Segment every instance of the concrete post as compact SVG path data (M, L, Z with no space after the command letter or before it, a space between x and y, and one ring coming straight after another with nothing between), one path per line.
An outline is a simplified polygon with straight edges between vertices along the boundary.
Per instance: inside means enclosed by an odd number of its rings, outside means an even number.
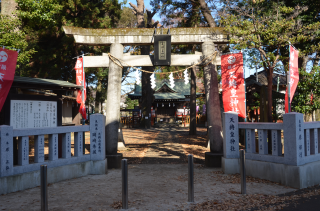
M13 127L11 126L2 125L1 127L0 125L0 177L9 176L13 174Z
M223 150L222 126L219 94L218 85L217 72L215 66L211 63L204 67L204 77L206 97L207 120L208 124L208 135L210 147L210 153L208 152L205 154L206 160L205 162L207 167L221 167L221 159ZM215 47L213 42L209 41L202 44L202 49L204 57L211 55L215 51ZM209 62L210 61L204 61Z
M283 115L284 133L284 155L286 162L290 165L296 166L303 165L303 160L305 157L304 133L303 125L304 121L303 118L303 114L294 112L291 112Z
M116 64L110 59L110 66L108 76L108 89L107 94L106 113L105 132L105 143L108 166L108 168L121 168L121 160L122 156L117 155L118 135L120 112L121 85L122 68ZM113 43L110 48L110 53L115 57L122 60L123 54L123 45L117 43Z

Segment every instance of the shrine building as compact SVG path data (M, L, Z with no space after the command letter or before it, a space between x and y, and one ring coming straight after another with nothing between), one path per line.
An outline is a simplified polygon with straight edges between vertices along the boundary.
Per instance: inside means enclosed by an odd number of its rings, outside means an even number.
M178 117L182 115L189 115L190 107L189 102L190 104L190 83L185 84L185 81L182 79L174 79L174 87L172 88L168 79L162 80L156 80L156 86L154 89L153 94L154 98L152 104L155 116L155 121L157 122L161 121L166 122L173 122ZM136 83L134 90L134 93L128 95L129 98L133 100L135 99L139 99L139 107L141 106L142 90L141 84L137 85ZM204 96L204 93L199 93L203 90L203 86L200 80L197 80L197 87L198 87L196 95L197 98Z

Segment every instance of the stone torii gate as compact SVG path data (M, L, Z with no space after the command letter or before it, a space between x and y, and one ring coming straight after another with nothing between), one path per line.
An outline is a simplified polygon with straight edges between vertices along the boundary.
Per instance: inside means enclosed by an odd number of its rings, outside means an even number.
M66 34L73 36L77 44L98 46L105 45L110 45L110 54L119 59L130 66L153 66L154 57L151 55L132 55L123 53L123 45L153 45L154 28L134 28L94 29L64 26L63 28ZM106 127L106 156L108 160L108 168L121 168L121 162L122 154L117 154L118 133L119 123L119 114L121 91L121 83L117 83L121 81L122 73L122 69L110 59L106 53L101 56L84 56L84 67L109 67L107 96ZM217 27L213 28L209 27L203 28L174 28L170 29L171 41L171 45L186 44L201 44L203 53L199 52L195 54L171 55L171 66L189 66L214 53L216 44L228 44L228 37L222 28ZM221 136L222 126L212 124L212 117L221 121L221 116L220 109L212 109L213 102L220 102L219 99L218 87L212 87L213 82L212 73L215 69L214 65L221 65L221 61L220 57L216 57L210 64L204 67L205 85L208 126L208 134L210 141L210 153L206 153L206 161L217 163L221 163L221 158L223 150L223 141ZM163 34L168 34L168 29L163 29ZM212 141L215 136L215 142ZM159 35L160 30L157 30Z

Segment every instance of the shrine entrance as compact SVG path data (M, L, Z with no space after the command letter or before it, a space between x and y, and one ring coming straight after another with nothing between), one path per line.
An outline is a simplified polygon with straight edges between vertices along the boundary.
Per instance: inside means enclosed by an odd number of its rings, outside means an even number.
M106 155L108 159L108 168L120 168L122 155L117 154L118 131L120 118L119 114L121 91L122 67L143 67L159 65L176 66L186 66L189 68L198 65L204 65L205 90L208 122L208 135L210 139L210 146L212 149L213 143L213 137L221 133L221 114L220 109L215 109L211 107L219 100L219 96L216 77L215 66L220 65L221 61L215 49L217 44L228 44L228 39L227 34L223 32L223 29L218 27L212 28L174 28L170 29L171 41L171 45L188 44L201 44L202 52L197 52L194 54L174 55L170 55L171 50L171 46L168 47L166 40L158 40L153 38L159 37L160 33L151 28L113 29L88 29L64 26L65 34L73 36L77 44L84 45L111 45L110 49L110 53L106 53L101 56L83 56L84 67L109 67L108 82L107 101L106 120L105 124L106 128ZM132 55L123 53L124 45L154 45L159 47L159 58L156 58L152 55ZM219 140L215 140L215 144L222 148L222 136ZM195 106L195 96L190 96L190 101L194 101ZM163 34L169 34L167 29L163 29ZM149 121L152 119L145 115L145 121ZM151 108L147 108L147 113L151 115ZM191 82L192 85L195 90L195 82ZM194 110L190 113L195 113L195 108L191 108ZM213 125L220 121L219 125Z

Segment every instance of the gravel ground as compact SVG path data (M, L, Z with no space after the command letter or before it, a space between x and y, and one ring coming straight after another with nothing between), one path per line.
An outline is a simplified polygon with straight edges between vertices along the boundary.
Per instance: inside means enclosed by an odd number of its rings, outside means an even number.
M204 168L200 165L195 165L194 186L195 191L194 194L195 204L188 203L188 187L187 164L130 164L128 168L129 182L129 210L183 210L198 209L202 210L203 204L207 204L211 201L217 205L227 205L236 208L240 204L223 201L227 200L232 200L236 201L243 198L240 191L239 175L226 175L222 174L221 169L214 169ZM116 210L122 207L121 170L110 170L106 175L92 175L48 185L48 198L49 210ZM40 210L40 188L39 187L8 194L0 196L0 210ZM252 180L247 182L247 196L274 196L281 193L285 193L295 190L271 182L260 180Z
M123 134L126 144L126 149L119 152L128 159L129 167L129 210L184 210L188 211L205 210L319 210L319 204L316 197L320 198L320 187L316 186L300 190L293 189L270 181L247 177L247 195L240 194L240 181L239 174L225 176L219 168L204 168L204 154L207 150L206 128L197 128L197 135L192 136L188 135L188 128L157 128L148 130L140 129L123 129ZM121 169L112 169L105 175L91 175L48 185L49 210L117 210L122 208ZM25 190L0 196L0 210L40 210L40 187ZM194 178L195 182L194 203L188 203L187 154L193 154L195 165Z

